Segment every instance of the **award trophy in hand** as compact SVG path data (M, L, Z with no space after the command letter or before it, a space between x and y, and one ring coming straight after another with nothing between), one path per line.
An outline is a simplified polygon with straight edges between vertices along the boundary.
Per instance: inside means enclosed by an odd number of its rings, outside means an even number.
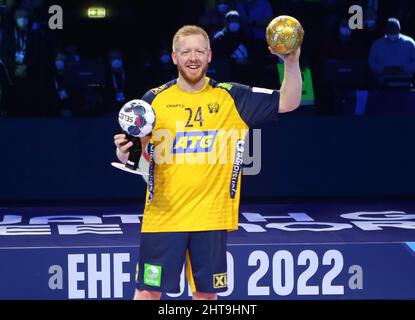
M266 29L266 39L269 46L272 49L276 52L283 55L287 55L294 51L302 44L304 35L304 30L302 26L298 20L293 17L284 15L275 18L270 22Z
M140 175L148 175L147 170L142 170L139 166L142 151L142 147L140 138L144 137L151 133L155 122L155 114L153 109L150 104L143 100L135 99L124 104L119 113L118 121L123 133L125 134L127 139L133 142L133 146L129 150L129 156L127 161L125 164L114 162L110 164L119 169L132 173Z

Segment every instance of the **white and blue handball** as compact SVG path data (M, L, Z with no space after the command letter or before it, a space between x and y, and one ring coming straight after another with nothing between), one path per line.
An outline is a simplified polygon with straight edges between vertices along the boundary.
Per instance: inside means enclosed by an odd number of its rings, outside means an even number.
M155 113L151 105L145 101L140 99L136 99L128 102L124 104L119 113L119 123L123 131L127 134L131 136L141 138L150 134L154 127L155 121Z

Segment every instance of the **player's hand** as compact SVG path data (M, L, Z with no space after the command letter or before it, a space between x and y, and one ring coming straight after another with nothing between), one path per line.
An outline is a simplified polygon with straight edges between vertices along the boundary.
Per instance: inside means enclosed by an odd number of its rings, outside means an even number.
M301 46L294 51L287 55L285 55L278 53L270 47L268 47L269 50L271 54L275 55L282 59L286 64L298 64L301 52Z
M118 134L114 136L114 143L119 152L123 154L128 154L129 151L127 150L133 146L133 142L132 141L128 141L125 134Z

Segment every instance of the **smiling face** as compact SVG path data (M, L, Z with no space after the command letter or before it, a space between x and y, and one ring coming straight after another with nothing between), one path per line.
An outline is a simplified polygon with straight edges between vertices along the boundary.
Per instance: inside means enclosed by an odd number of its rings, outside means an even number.
M189 84L191 85L195 85L204 80L208 67L208 65L211 61L212 54L208 43L202 35L194 34L195 35L180 36L177 40L175 49L172 53L172 60L177 67L179 72L179 76Z

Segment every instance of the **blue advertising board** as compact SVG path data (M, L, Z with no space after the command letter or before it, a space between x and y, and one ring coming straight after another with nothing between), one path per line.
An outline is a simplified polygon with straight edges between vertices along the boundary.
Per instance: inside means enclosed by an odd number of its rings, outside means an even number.
M338 204L306 204L250 205L242 206L239 231L229 233L227 264L228 262L227 291L219 294L219 299L302 299L415 299L415 223L414 204ZM0 299L132 299L134 292L134 279L139 247L139 232L142 212L135 207L121 206L117 207L62 207L0 208ZM165 294L164 299L191 299L191 293L183 272L181 276L180 292Z

